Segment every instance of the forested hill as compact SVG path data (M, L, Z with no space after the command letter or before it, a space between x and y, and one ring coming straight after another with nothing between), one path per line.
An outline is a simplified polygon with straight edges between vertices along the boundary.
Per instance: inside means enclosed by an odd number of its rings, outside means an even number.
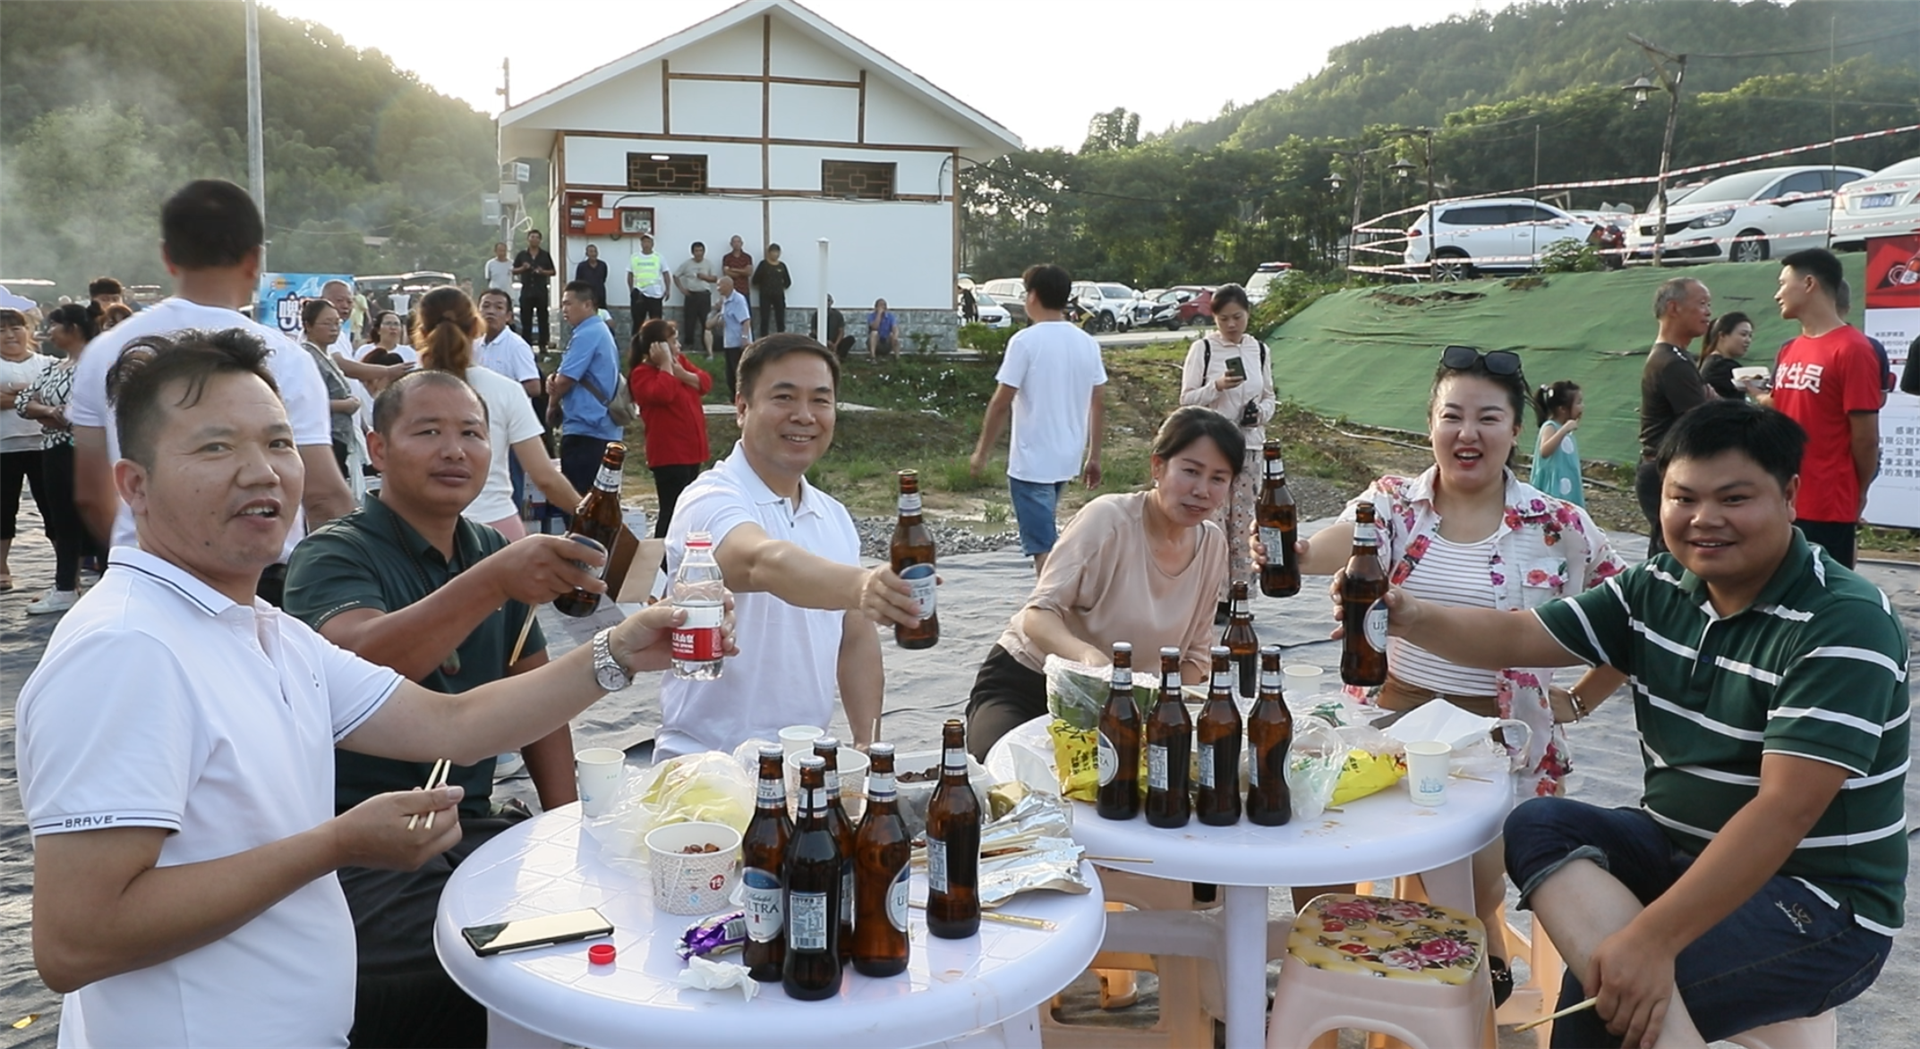
M1494 14L1478 13L1431 25L1388 29L1333 48L1323 69L1307 80L1253 103L1229 108L1213 120L1185 124L1162 135L1169 146L1208 149L1221 144L1253 149L1275 146L1289 138L1352 137L1369 125L1438 125L1447 114L1476 106L1562 92L1576 86L1624 84L1650 71L1651 61L1625 34L1632 32L1676 52L1701 54L1687 66L1687 91L1724 92L1756 76L1823 73L1827 66L1830 29L1838 61L1869 57L1883 64L1912 69L1920 57L1920 3L1908 0L1804 0L1788 5L1762 0L1738 4L1720 0L1567 0L1556 3L1517 4ZM1782 51L1800 52L1722 59L1706 55ZM1283 44L1250 42L1254 51Z
M158 205L173 188L196 176L247 182L245 14L241 3L200 0L0 4L0 199L0 274L55 278L65 293L97 272L134 282L166 283L156 250ZM323 26L290 20L263 6L259 16L270 267L281 270L373 273L420 268L462 268L485 255L495 235L479 222L480 194L497 184L492 120L463 102L434 92L379 52L352 48Z

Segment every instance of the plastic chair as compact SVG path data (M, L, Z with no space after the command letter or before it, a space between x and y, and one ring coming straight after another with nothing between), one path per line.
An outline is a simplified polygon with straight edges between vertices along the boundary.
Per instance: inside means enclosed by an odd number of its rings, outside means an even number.
M1382 897L1328 894L1310 901L1293 923L1269 1021L1267 1049L1304 1049L1323 1033L1351 1027L1397 1038L1415 1049L1457 1049L1496 1046L1490 984L1485 958L1485 930L1474 916L1434 905Z
M1730 1037L1725 1040L1746 1049L1837 1049L1837 1013L1833 1009L1815 1016L1777 1023L1754 1029Z
M1042 1045L1050 1049L1172 1049L1213 1044L1212 1019L1201 1009L1202 965L1211 970L1211 965L1193 957L1103 951L1095 956L1090 969L1156 972L1159 983L1159 1015L1152 1027L1128 1028L1061 1023L1047 1006L1038 1011ZM1098 871L1110 910L1119 903L1141 910L1192 910L1194 906L1190 884L1147 877L1099 867ZM1108 991L1103 981L1103 1006Z

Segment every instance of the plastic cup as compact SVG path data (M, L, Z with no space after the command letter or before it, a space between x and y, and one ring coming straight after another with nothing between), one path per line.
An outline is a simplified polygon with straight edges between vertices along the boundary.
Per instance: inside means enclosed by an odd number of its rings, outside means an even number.
M842 746L837 750L836 767L842 804L850 819L857 820L864 811L866 796L866 777L871 762L866 754L850 746ZM785 774L789 800L796 798L799 787L799 762L802 757L813 754L810 744L806 751L787 754L785 761Z
M624 780L625 754L621 750L609 748L590 748L576 752L576 772L578 792L583 815L590 818L603 816L611 812L619 797Z
M779 739L785 755L790 757L799 752L811 753L813 741L826 733L818 726L802 725L795 725L779 729Z
M1308 695L1317 694L1321 689L1326 676L1324 670L1316 666L1301 664L1283 666L1283 687L1288 695Z
M741 833L719 823L689 822L659 826L646 836L655 906L669 913L684 915L712 914L727 907L739 869ZM714 846L716 851L684 853L689 846Z
M1408 770L1407 784L1411 799L1417 806L1436 807L1445 804L1451 752L1450 744L1436 741L1417 741L1404 744Z

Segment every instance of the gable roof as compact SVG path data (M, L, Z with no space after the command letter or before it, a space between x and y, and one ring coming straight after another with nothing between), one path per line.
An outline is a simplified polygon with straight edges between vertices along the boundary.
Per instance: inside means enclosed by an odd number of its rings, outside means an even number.
M903 89L918 100L961 126L975 130L994 154L1025 148L1020 138L1009 129L798 3L791 0L744 0L723 12L599 67L504 111L497 121L503 137L514 125L527 124L526 130L543 129L537 115L563 101L589 91L702 40L718 35L761 15L771 15L807 32L820 42Z

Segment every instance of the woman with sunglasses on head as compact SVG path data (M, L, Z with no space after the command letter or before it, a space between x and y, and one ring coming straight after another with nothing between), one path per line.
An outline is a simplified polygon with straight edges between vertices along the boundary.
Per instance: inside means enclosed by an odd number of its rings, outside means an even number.
M1529 608L1594 587L1626 567L1584 509L1521 483L1511 468L1530 393L1516 353L1446 347L1429 398L1429 428L1434 464L1417 477L1383 476L1348 506L1339 521L1297 545L1301 572L1329 576L1343 568L1351 552L1356 506L1365 499L1375 508L1382 560L1391 582L1424 599L1447 605L1515 610ZM1569 691L1550 689L1551 670L1533 668L1480 669L1453 665L1398 638L1389 639L1387 681L1371 699L1386 710L1406 711L1440 698L1481 716L1518 719L1532 729L1521 772L1530 794L1558 795L1568 770L1567 743L1559 724L1583 718L1623 679L1608 667L1593 670ZM1502 845L1498 840L1475 856L1476 911L1486 926L1497 999L1503 1001L1513 988L1499 913L1505 891ZM1268 551L1254 542L1255 560L1263 564Z

